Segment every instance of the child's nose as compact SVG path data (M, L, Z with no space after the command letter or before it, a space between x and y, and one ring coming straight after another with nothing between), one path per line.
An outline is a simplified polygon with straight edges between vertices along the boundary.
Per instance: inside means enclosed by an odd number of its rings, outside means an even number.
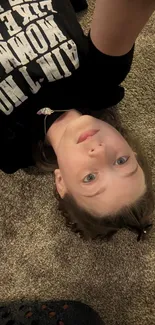
M103 143L98 143L100 144L94 144L94 145L92 144L90 149L89 150L89 156L92 157L97 157L102 156L102 158L105 151L105 147Z

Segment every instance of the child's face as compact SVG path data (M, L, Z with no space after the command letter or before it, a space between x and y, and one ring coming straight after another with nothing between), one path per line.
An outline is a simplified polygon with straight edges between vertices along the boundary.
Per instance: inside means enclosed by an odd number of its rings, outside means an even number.
M79 205L90 212L101 215L113 213L121 209L124 205L128 205L136 201L145 191L145 183L144 174L136 159L136 156L132 149L118 131L108 124L100 120L88 115L79 116L69 122L61 137L56 151L59 168L55 173L56 177L56 185L61 198L67 192L71 193Z

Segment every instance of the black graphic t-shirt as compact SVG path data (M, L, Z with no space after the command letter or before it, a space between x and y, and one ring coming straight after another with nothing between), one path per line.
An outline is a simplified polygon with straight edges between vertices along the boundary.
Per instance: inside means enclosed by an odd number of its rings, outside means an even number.
M85 59L87 52L87 40L80 26L77 21L74 11L69 0L1 0L0 5L0 137L0 145L1 149L0 166L3 170L4 151L5 153L5 165L6 159L10 160L8 164L13 166L14 162L13 156L17 155L16 149L19 153L19 138L23 140L21 146L28 146L29 139L24 141L25 128L29 128L29 122L37 111L43 107L47 107L61 109L64 107L72 108L72 100L75 94L74 90L70 81L72 75L78 75L79 68ZM11 148L14 144L14 149Z

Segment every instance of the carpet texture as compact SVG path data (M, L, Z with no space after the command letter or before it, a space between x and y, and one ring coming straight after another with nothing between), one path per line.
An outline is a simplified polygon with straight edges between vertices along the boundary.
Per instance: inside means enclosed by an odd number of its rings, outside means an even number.
M11 176L0 173L0 302L6 302L24 300L30 301L44 299L76 299L88 304L96 309L103 318L106 325L155 325L155 234L153 230L146 241L137 243L135 235L126 231L120 231L109 243L103 242L85 242L66 228L64 220L57 208L57 203L52 193L53 185L53 175L30 175L20 171ZM126 97L118 107L122 120L126 126L138 136L152 167L154 178L155 172L155 165L154 161L155 153L155 53L155 15L153 15L137 41L134 61L131 73L125 81ZM83 27L88 31L93 9L93 0L89 4L89 11L80 17Z

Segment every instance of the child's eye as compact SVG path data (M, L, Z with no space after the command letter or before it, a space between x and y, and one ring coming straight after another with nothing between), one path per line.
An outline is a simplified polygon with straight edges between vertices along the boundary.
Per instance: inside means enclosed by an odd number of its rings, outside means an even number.
M115 165L122 165L126 163L128 161L129 157L130 156L121 156L123 157L119 157L115 162Z
M96 178L96 174L92 173L91 173L87 175L83 180L84 183L88 183L92 181Z

